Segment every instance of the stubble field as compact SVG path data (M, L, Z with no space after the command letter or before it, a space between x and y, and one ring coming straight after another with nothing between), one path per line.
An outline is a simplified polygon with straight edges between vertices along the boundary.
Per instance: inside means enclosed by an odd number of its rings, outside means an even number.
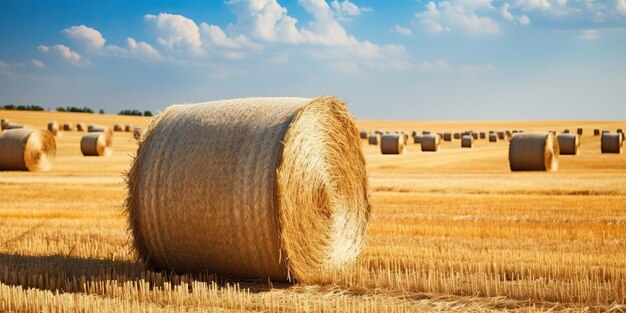
M315 285L290 285L261 281L234 282L208 273L185 275L149 272L135 261L129 245L122 205L126 194L123 176L137 147L130 133L115 133L112 157L82 157L79 146L81 132L66 132L57 139L57 157L53 170L45 173L0 172L0 311L134 312L189 311L312 312L329 311L382 312L499 310L540 311L554 310L626 312L626 155L600 155L600 138L593 136L593 128L612 130L626 127L626 122L423 122L357 121L359 127L370 130L482 131L512 129L535 130L585 129L580 156L560 156L559 171L554 173L511 173L508 166L508 142L491 143L479 139L473 149L461 149L459 139L444 143L440 152L421 152L418 144L409 143L407 154L400 156L381 155L378 147L363 142L370 180L372 211L366 247L358 262L343 272L321 273ZM65 113L0 111L0 117L43 128L48 121L146 125L147 118Z

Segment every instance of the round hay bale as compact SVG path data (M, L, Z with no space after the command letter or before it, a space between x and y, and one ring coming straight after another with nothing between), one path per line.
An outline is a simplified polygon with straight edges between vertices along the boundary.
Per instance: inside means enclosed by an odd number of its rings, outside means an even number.
M414 144L421 144L421 142L422 136L420 135L415 135L414 137L413 135L413 140Z
M140 141L144 133L144 129L141 127L135 127L133 131L133 138L138 141Z
M125 125L124 130L126 132L130 132L134 131L133 127L130 125Z
M559 144L554 133L549 132L547 133L518 133L511 139L509 147L509 161L511 171L556 171L558 167Z
M152 120L138 147L137 155L127 176L128 194L125 204L136 252L142 261L153 268L171 270L178 273L208 271L234 278L268 278L275 281L311 282L318 278L322 269L337 269L356 259L362 248L370 212L365 161L361 148L358 130L344 104L333 97L322 97L315 99L287 98L259 98L228 100L190 105L171 106Z
M498 132L497 133L498 139L500 140L504 140L505 138L505 132L500 131Z
M88 128L88 132L100 132L106 134L107 146L110 147L112 146L113 131L110 127L104 126L93 125L89 125Z
M602 132L602 134L609 133L611 132L607 130L602 130L601 134Z
M583 135L583 128L577 128L577 134L581 136Z
M579 150L580 143L579 134L564 134L566 133L557 135L558 144L559 144L560 155L577 155Z
M480 132L479 135L480 139L486 139L486 133L484 132Z
M430 131L424 130L423 132L422 130L422 135L429 135L432 133Z
M65 131L73 131L73 125L70 123L64 123L62 129Z
M599 136L600 134L600 130L598 129L594 129L594 136Z
M59 127L59 123L56 121L52 121L47 124L47 130L54 136L60 135L59 134L60 130Z
M77 131L83 132L86 131L86 127L84 123L77 123L76 126Z
M468 135L466 135L462 137L461 142L461 147L464 148L472 148L473 144L473 137Z
M0 136L0 170L19 171L49 171L53 166L56 153L56 142L54 137L49 131L34 129L22 128L24 129L15 129L3 131Z
M387 134L382 136L380 145L382 154L403 154L404 152L406 143L404 138L406 138L401 134Z
M456 139L461 139L461 134L457 132L456 131L453 135L453 138Z
M568 134L570 133L570 130L568 129L563 129L565 130L561 133Z
M446 141L451 141L452 139L452 134L450 132L447 132L443 133L443 140Z
M369 145L378 145L380 140L379 141L380 137L378 134L373 134L368 137L368 141Z
M107 144L106 135L105 133L97 132L92 132L84 135L81 139L80 146L83 156L109 156L112 154L112 150L110 148Z
M426 135L422 136L421 141L421 151L428 152L437 152L441 141L439 134L429 134L431 135Z
M363 130L362 129L359 133L360 139L368 139L368 137L369 135L367 131Z
M622 145L622 135L618 133L603 133L601 139L601 153L621 154Z
M11 122L7 119L1 119L0 122L0 130L3 130L7 128L10 123Z
M623 130L620 128L618 128L616 132L619 133L623 133Z
M122 132L123 130L122 126L118 124L115 124L113 128L114 131L117 132Z
M505 139L510 140L512 136L512 132L509 130L505 130Z
M471 137L475 140L479 139L478 138L478 133L472 133Z
M489 142L498 142L498 135L497 135L494 133L490 133L489 136Z

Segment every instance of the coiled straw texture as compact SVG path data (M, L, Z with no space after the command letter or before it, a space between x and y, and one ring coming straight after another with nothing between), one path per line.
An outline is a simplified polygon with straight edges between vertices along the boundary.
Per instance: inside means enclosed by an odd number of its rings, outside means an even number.
M550 132L546 133L518 133L513 136L509 144L509 161L511 171L556 171L558 168L559 145L555 133Z
M562 133L557 135L558 144L559 144L560 155L577 155L579 151L580 141L578 134L568 133Z
M386 134L381 137L381 143L380 145L382 154L403 154L404 152L406 143L404 139L405 138L403 134Z
M255 98L220 101L190 105L175 105L153 118L139 145L136 157L127 176L128 196L125 203L135 249L140 259L153 268L186 272L209 271L233 278L268 278L278 281L313 282L324 268L338 268L354 260L361 251L370 210L367 188L367 175L358 131L344 104L332 97L322 97L317 99L287 98Z
M112 150L110 148L107 144L106 137L107 136L105 133L95 132L84 134L81 140L80 145L81 151L84 156L108 156L112 154Z
M107 146L112 146L113 131L112 128L106 126L90 125L88 127L88 132L93 132L104 133L105 135L105 139L107 143Z
M56 144L54 136L48 131L42 130L23 128L23 129L4 130L0 135L0 170L17 171L49 171L53 166L56 153Z

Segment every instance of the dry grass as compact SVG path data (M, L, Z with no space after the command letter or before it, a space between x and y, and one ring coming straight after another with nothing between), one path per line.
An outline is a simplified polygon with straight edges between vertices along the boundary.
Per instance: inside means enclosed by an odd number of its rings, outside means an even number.
M359 128L384 130L479 131L510 129L540 130L584 127L579 156L561 156L557 173L510 173L508 165L507 142L489 143L485 140L474 141L474 149L461 149L458 141L444 142L438 153L421 153L418 145L409 143L405 155L380 155L380 147L363 144L370 177L372 213L365 250L356 265L343 272L321 274L316 284L291 286L277 285L267 281L235 282L206 273L191 276L149 272L131 258L122 206L125 195L122 173L127 169L136 144L129 133L117 133L113 144L114 152L110 158L83 158L80 151L80 132L67 132L57 140L56 166L48 173L0 172L0 311L109 311L113 312L274 311L282 312L361 311L543 311L547 310L592 311L626 311L626 155L601 155L600 138L592 135L592 128L615 129L626 123L559 122L525 123L424 123L418 128L414 124L362 121ZM0 117L44 128L50 119L74 123L78 121L107 125L117 123L146 125L147 119L95 115L9 112L0 111Z

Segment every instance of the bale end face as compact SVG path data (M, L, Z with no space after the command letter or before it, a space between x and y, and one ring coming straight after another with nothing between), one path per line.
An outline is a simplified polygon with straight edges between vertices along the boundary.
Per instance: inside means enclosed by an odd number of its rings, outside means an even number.
M518 133L511 138L509 145L509 161L511 171L556 171L558 168L558 156L560 152L559 145L555 134L551 132L546 133Z
M571 134L564 133L557 135L557 138L559 146L560 155L577 155L579 151L580 141L578 134Z
M109 156L112 154L112 150L110 148L107 144L107 134L99 132L91 132L84 135L81 139L80 146L83 156Z
M402 154L405 152L405 138L403 134L386 134L381 137L381 143L380 145L382 154L395 154L393 155Z
M621 154L622 146L622 135L618 133L603 133L601 139L601 153L606 154Z
M0 136L0 170L19 171L49 171L53 168L56 152L56 142L54 137L49 131L24 128L3 131Z
M441 140L441 137L437 134L432 134L430 135L426 135L422 136L421 141L421 150L425 152L434 152L438 151Z

